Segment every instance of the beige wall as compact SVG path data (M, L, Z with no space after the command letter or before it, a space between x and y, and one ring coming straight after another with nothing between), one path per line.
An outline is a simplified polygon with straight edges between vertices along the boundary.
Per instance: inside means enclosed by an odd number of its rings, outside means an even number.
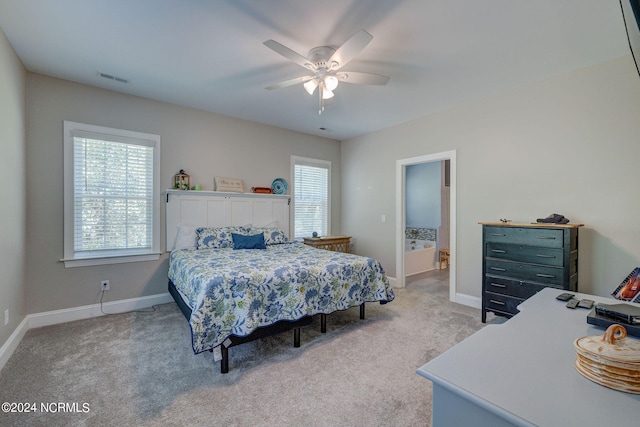
M4 344L25 316L24 293L25 219L25 208L26 204L25 191L25 88L26 74L25 70L2 31L0 29L0 148L3 152L0 156L0 170L3 176L4 185L0 186L0 198L1 202L0 217L0 307L0 347ZM4 312L9 308L10 320L8 325L4 325Z
M109 279L111 291L106 294L105 302L166 293L168 264L166 254L160 261L77 268L67 268L59 261L63 255L63 158L62 125L65 120L157 134L161 135L162 185L169 189L174 174L183 169L191 175L192 184L201 184L205 190L212 190L214 176L226 176L244 179L247 186L269 186L275 177L290 179L290 155L296 155L332 161L332 225L334 234L340 232L341 171L339 142L168 104L94 88L36 74L28 73L27 78L27 215L27 313L36 313L97 303L99 299L99 281ZM164 204L162 210L162 228L164 237Z
M581 291L605 296L635 267L640 265L640 239L638 186L640 181L640 80L630 57L624 57L429 116L342 143L343 185L343 232L353 235L357 242L358 252L379 258L390 276L395 276L395 160L453 150L457 150L457 292L478 298L481 293L481 229L477 221L494 221L500 218L529 222L552 213L559 213L587 226L580 230L579 283ZM387 223L380 223L380 214L386 214Z
M326 159L333 162L332 232L353 235L357 253L378 257L391 277L395 275L395 161L401 159L457 149L458 167L457 265L458 293L480 296L481 274L481 231L476 222L507 217L517 221L529 221L556 211L587 225L580 232L580 290L605 296L633 267L640 265L640 232L635 220L640 207L635 191L640 178L640 81L628 56L377 132L340 143L329 140L95 88L26 72L2 34L0 38L0 134L3 150L2 169L6 176L19 177L15 186L2 188L3 205L1 226L3 248L0 314L10 307L13 319L8 327L0 326L0 344L4 343L26 314L80 306L99 302L98 281L109 278L112 290L107 294L108 302L166 292L167 256L156 262L65 269L59 260L62 256L62 120L70 120L162 135L162 183L169 187L172 175L181 167L191 174L193 181L210 190L215 174L243 178L248 186L269 184L275 177L289 177L289 155ZM381 213L387 216L386 224L379 221Z

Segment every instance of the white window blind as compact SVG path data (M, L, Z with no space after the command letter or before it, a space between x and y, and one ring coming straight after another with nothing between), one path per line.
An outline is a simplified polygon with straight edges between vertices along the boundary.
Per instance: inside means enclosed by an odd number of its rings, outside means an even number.
M314 231L321 236L329 235L330 191L330 162L308 159L294 158L294 175L293 179L294 185L294 237L310 237Z
M65 197L65 264L68 260L105 258L110 260L97 263L137 261L141 259L124 259L114 260L115 257L127 257L159 253L159 231L157 208L157 170L159 166L159 136L138 133L65 122L65 158L72 166L69 171L65 163L65 191L72 197Z

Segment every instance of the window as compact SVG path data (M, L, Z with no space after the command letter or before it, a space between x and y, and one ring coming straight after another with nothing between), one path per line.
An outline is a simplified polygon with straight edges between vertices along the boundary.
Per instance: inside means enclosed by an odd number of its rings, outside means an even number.
M294 227L294 238L309 237L316 231L321 237L328 235L330 230L330 186L331 162L313 159L292 156L291 160L293 173Z
M160 136L65 121L64 126L64 257L65 267L72 267L152 260L159 260L159 192Z

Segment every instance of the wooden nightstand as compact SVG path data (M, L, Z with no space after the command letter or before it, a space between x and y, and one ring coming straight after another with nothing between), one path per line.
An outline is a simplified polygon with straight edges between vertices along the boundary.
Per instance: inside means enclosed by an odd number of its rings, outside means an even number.
M316 248L330 250L339 252L350 253L350 242L351 236L325 236L327 237L308 238L304 238L304 243L308 245Z

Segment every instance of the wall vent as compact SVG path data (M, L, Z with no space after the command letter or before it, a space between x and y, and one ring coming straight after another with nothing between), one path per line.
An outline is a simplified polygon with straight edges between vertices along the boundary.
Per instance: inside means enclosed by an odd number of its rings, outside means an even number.
M131 80L123 78L100 72L98 72L98 75L103 78L127 84L131 82L129 81Z

